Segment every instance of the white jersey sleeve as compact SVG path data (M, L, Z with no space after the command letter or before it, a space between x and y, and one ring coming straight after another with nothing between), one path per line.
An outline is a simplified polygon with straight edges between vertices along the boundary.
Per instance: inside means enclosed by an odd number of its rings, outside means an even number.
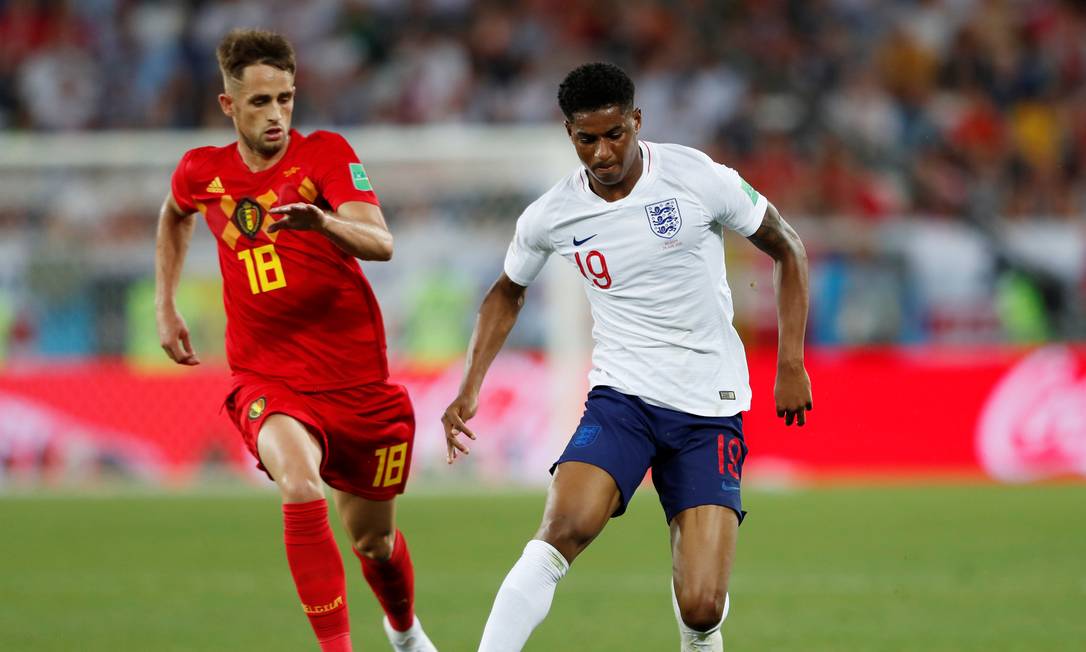
M700 199L711 214L713 220L745 237L753 235L761 225L768 203L766 199L746 182L735 170L725 165L719 164L703 153L697 152L702 164L698 166L696 189Z
M507 251L504 263L504 273L515 283L522 286L529 286L536 278L554 249L549 237L544 209L545 199L541 198L527 207L517 221L515 233Z

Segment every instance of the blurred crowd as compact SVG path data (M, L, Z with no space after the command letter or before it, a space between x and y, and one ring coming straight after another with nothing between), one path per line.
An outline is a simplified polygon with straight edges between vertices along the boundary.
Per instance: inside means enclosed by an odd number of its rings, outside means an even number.
M183 2L132 0L0 0L0 128L46 130L225 126L214 100L220 86L213 50L225 30L238 25L278 29L294 41L299 60L297 123L308 125L445 122L535 122L559 119L554 96L559 79L575 64L599 58L616 62L632 72L645 116L645 137L699 146L732 165L789 214L840 215L879 220L904 214L942 215L983 221L995 216L1077 216L1086 209L1086 3L1049 0L737 0L733 2L644 0L211 0Z
M213 51L228 28L252 25L281 31L293 41L299 64L295 123L305 128L371 125L548 123L561 119L555 97L558 83L571 68L588 60L613 60L634 76L646 139L695 145L735 168L784 212L802 233L812 260L811 342L817 343L1042 341L1086 337L1086 33L1086 3L1051 0L314 0L0 0L0 130L48 133L84 130L228 127L215 99L222 86ZM41 172L16 166L14 173L51 179L33 198L11 176L0 198L0 358L127 353L160 360L149 320L155 210L140 189L159 200L169 171L104 168ZM484 189L425 196L384 191L381 198L396 228L399 266L368 270L384 302L392 347L416 360L443 360L462 351L475 306L498 270L514 217L532 197L488 180ZM776 336L775 306L768 260L732 245L728 265L739 303L738 324L748 342L772 344ZM213 260L190 260L189 271L201 274L186 308L205 348L221 345L221 310ZM521 327L518 346L539 348L542 328ZM215 254L210 242L197 242L192 256ZM464 314L464 323L447 328L448 314ZM446 253L471 249L473 262Z

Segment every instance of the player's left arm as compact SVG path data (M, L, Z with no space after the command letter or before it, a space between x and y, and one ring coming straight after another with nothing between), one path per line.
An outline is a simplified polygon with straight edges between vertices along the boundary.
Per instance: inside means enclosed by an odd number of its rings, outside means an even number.
M774 394L777 414L785 419L786 425L804 425L806 420L805 412L813 408L811 384L804 366L804 340L809 301L808 294L808 267L806 251L798 234L781 216L773 204L768 204L761 226L747 239L774 259L774 281L777 299L779 339L778 348L778 365Z
M393 251L393 239L379 206L363 201L350 201L342 203L336 212L325 211L313 204L295 203L271 208L270 212L283 216L268 227L270 233L285 229L298 230L311 230L322 234L347 253L362 260L386 261L391 259Z

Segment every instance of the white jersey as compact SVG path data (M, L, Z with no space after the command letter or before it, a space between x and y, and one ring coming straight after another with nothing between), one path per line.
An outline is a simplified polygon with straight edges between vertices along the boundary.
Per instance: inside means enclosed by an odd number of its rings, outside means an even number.
M504 262L504 272L514 282L525 287L534 280L553 251L570 261L580 271L594 319L592 369L589 376L590 386L606 385L655 405L703 416L730 416L750 408L751 395L744 347L732 324L733 310L730 290L726 280L722 238L725 227L748 237L760 227L768 202L730 168L713 162L705 153L682 145L640 142L644 171L629 195L614 202L607 202L591 190L585 168L578 168L523 211Z

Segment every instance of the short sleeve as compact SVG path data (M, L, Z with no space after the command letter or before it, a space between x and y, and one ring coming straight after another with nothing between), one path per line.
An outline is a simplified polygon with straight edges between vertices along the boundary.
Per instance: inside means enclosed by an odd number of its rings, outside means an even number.
M508 248L504 263L505 274L515 283L525 287L531 284L539 274L553 250L553 246L548 239L542 213L538 202L529 206L518 219L514 236Z
M191 192L189 181L190 175L189 170L193 153L189 150L181 159L174 171L171 180L171 191L174 199L180 209L186 214L190 214L197 211Z
M734 170L726 166L714 162L706 156L704 161L708 167L704 172L705 182L700 190L703 203L709 210L713 220L745 237L753 235L761 225L765 213L769 202Z
M360 201L380 205L367 171L347 141L338 134L327 132L320 132L309 136L320 138L320 147L313 151L319 160L315 162L318 177L315 181L320 193L335 211L344 203L352 201Z

